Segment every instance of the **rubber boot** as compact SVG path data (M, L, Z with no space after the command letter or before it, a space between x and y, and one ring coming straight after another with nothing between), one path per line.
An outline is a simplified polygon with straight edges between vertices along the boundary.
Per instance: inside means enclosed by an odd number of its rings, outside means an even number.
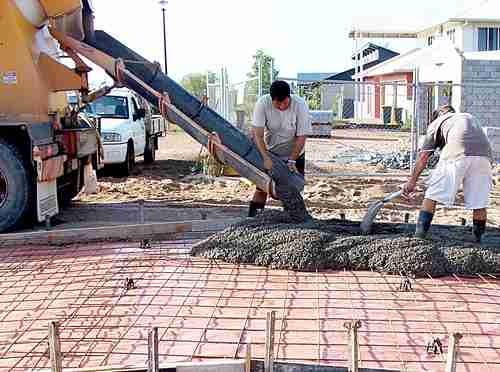
M420 238L422 239L426 237L431 225L434 214L429 212L424 211L420 211L418 217L417 223L416 226L415 237Z
M258 212L261 211L262 213L263 209L264 211L265 205L264 203L259 203L252 201L251 201L249 205L249 210L248 217L256 217Z
M486 228L486 221L484 220L473 220L473 234L477 243L480 243L482 238L482 236L485 232Z

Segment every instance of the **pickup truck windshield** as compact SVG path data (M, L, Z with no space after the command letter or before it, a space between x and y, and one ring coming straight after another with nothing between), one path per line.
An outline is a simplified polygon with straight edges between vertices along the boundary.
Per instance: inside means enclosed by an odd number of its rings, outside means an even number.
M85 112L107 118L112 118L129 119L129 112L128 105L126 97L114 96L105 96L98 99L90 104L85 108Z

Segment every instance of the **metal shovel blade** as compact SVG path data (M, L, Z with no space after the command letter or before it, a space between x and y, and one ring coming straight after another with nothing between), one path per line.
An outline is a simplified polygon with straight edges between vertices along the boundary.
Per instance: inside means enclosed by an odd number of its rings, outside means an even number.
M361 230L365 234L370 234L372 229L373 224L379 211L384 207L384 204L396 198L400 197L403 191L399 191L389 195L384 198L369 205L367 212L364 217L360 225Z

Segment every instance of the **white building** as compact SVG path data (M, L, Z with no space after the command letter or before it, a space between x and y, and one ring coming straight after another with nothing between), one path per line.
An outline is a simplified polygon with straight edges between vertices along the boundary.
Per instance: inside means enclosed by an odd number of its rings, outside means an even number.
M491 51L500 50L500 39L499 35L500 27L500 1L496 0L478 0L474 8L468 10L459 15L449 19L444 22L427 28L416 33L421 47L430 46L434 44L437 39L444 39L449 40L452 44L462 52Z
M396 108L403 108L405 117L414 114L414 105L423 129L432 116L432 111L442 104L451 104L461 111L470 113L481 119L483 126L500 127L500 0L478 1L475 7L460 15L413 33L418 42L417 48L357 74L354 78L373 83L375 87L374 94L362 101L362 113L369 118L381 119L381 112L388 106L394 107L394 100L387 98L387 90L394 91L392 87L383 84L408 84L408 89L404 86L398 87ZM411 94L409 87L418 82L417 95Z

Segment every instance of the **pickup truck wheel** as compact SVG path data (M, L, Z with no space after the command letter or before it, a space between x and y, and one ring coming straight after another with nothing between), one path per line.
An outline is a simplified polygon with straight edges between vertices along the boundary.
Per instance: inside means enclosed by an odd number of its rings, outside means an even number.
M147 164L151 164L155 162L156 158L156 151L155 140L149 137L146 141L146 145L144 155L144 162Z
M135 155L134 146L132 142L129 142L128 144L125 163L123 163L121 167L122 175L128 177L133 169L135 165Z
M5 142L0 139L0 232L9 230L19 225L27 216L31 208L33 202L34 186L29 172L24 164L21 156L15 147Z

